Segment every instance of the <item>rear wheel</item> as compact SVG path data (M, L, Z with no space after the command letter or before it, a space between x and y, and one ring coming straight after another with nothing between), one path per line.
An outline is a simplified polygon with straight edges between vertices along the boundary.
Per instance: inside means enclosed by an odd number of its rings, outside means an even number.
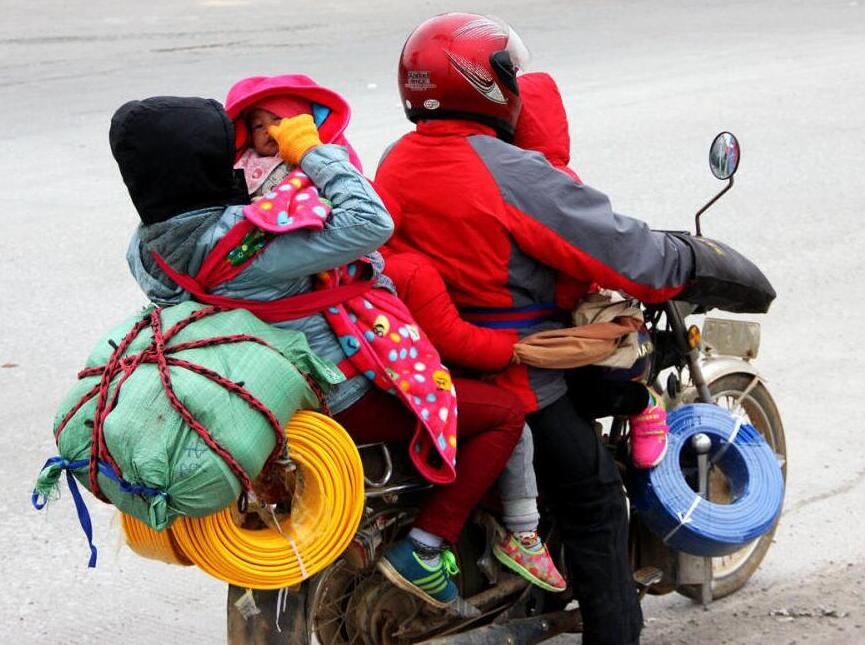
M479 524L471 522L466 525L457 543L451 547L461 572L454 579L461 597L474 603L481 614L456 616L457 606L447 611L436 609L392 584L379 572L373 563L361 569L351 566L347 557L339 560L317 576L309 586L306 611L308 632L311 645L407 645L445 634L455 633L490 622L499 612L513 607L514 599L522 594L526 584L521 578L501 572L497 587L492 588L478 566L478 560L484 555L485 531ZM404 533L398 525L382 534L380 551Z
M722 407L745 417L762 435L778 457L786 481L786 444L782 421L776 405L764 384L754 375L746 373L735 373L724 376L709 384L709 389L715 403ZM777 521L770 531L737 551L727 556L712 558L712 598L719 599L738 591L757 570L771 545L777 525ZM730 501L730 489L723 474L715 469L710 477L710 499L721 502ZM679 593L696 600L700 598L700 587L696 585L679 585L676 589Z

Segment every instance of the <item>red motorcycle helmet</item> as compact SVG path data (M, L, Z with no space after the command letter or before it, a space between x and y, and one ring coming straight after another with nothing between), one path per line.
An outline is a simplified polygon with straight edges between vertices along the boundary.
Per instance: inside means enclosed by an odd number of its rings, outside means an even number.
M428 19L413 31L404 45L399 64L399 91L408 119L413 122L430 119L468 119L492 126L506 139L512 138L521 106L515 75L527 67L529 55L520 37L504 22L496 18L466 13L447 13Z

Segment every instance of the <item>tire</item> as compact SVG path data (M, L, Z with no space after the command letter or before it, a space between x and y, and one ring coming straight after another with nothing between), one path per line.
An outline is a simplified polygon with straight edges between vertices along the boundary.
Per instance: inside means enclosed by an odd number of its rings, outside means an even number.
M749 391L741 404L750 421L771 446L781 462L782 475L786 483L786 443L782 421L776 405L765 385L760 380L751 388L755 376L748 373L734 373L722 377L709 384L709 389L715 401L722 405L741 396L744 392ZM733 554L720 558L712 558L713 572L712 599L719 599L728 596L743 587L760 565L771 545L778 521L770 531ZM700 600L701 590L699 585L680 585L675 589L679 593L695 600Z

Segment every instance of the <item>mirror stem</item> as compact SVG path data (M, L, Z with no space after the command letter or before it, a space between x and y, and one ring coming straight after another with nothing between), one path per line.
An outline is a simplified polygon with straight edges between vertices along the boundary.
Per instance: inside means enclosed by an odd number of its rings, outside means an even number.
M734 177L730 176L727 186L723 189L702 208L697 213L695 217L696 232L696 236L702 236L701 230L700 219L701 215L707 210L728 191L731 189L734 183Z

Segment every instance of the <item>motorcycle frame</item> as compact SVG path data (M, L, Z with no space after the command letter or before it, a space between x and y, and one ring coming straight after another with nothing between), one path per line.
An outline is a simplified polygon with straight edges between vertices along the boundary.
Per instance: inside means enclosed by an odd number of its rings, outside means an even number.
M691 381L697 392L699 402L712 404L713 400L706 379L703 374L700 347L691 347L689 340L688 327L680 309L674 301L669 301L664 304L663 309L678 349L684 357L690 374Z

